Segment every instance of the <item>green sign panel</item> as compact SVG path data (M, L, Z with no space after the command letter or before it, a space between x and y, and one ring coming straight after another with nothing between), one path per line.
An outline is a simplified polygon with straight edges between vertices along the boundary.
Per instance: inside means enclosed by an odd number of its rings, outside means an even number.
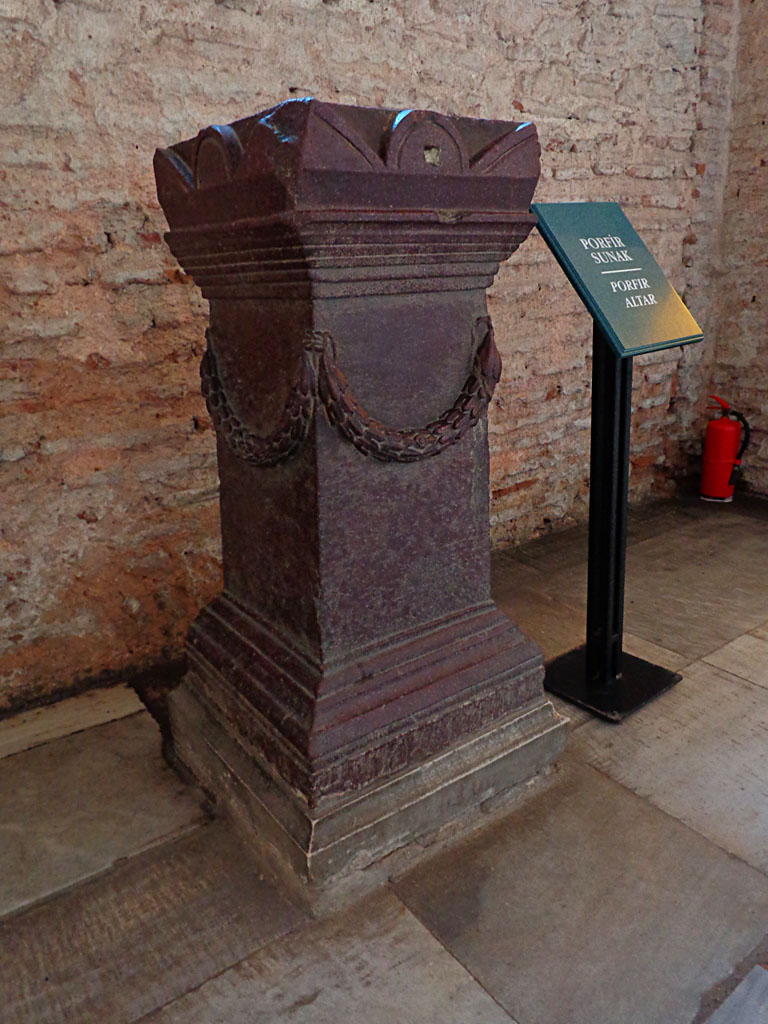
M703 336L700 328L617 203L604 202L532 204L531 210L537 215L539 231L560 264L590 313L620 356L631 356L641 353L701 341Z

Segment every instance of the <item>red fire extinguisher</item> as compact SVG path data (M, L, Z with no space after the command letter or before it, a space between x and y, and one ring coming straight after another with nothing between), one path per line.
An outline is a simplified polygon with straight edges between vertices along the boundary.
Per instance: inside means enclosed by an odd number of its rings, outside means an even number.
M709 395L718 403L721 410L721 416L708 422L705 436L701 485L701 497L706 500L721 501L728 502L732 501L737 470L750 441L750 427L743 414L731 408L730 404L715 395ZM708 406L715 409L719 406Z

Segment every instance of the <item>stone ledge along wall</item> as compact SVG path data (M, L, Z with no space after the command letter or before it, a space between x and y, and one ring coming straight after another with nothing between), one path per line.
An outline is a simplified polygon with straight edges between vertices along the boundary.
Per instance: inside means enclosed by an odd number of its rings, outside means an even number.
M768 22L765 5L756 0L743 6L733 107L732 128L724 206L723 258L716 284L718 294L716 352L713 390L745 414L753 427L752 442L744 460L744 479L749 489L768 495L768 237L768 79L765 56L768 51Z
M619 200L705 329L711 327L711 269L718 262L720 213L728 144L721 117L729 115L739 0L282 0L147 0L137 3L66 0L1 0L4 152L0 158L0 294L2 298L2 477L0 713L81 687L134 674L179 659L190 618L220 585L215 440L199 391L198 363L204 346L205 304L161 242L165 224L154 193L152 150L188 137L209 123L226 123L290 97L311 94L334 101L536 121L544 151L539 200ZM540 239L534 235L501 272L490 302L506 370L491 412L493 542L501 546L586 518L591 322ZM691 471L700 440L712 352L712 343L638 359L636 364L632 499L669 494L678 478Z

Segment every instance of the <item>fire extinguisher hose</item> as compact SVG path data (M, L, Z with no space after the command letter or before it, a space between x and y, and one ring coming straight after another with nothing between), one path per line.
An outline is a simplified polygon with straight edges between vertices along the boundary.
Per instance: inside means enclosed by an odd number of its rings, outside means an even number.
M745 416L741 413L731 409L730 414L736 417L743 427L743 438L736 457L738 463L740 462L750 443L751 435L751 428Z
M743 430L742 440L736 456L729 481L729 485L733 485L743 456L749 445L751 437L751 428L745 416L731 407L728 413L733 416L741 423Z

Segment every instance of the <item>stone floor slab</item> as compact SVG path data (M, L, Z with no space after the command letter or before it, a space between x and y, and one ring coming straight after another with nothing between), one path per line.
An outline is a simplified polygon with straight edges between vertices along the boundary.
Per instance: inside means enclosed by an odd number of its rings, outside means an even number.
M493 595L500 608L543 648L545 659L550 660L582 644L585 640L587 581L587 559L586 536L583 528L577 528L536 541L522 547L495 552L492 558ZM666 537L671 529L691 526L692 517L681 509L655 508L633 512L631 542L636 545L660 535ZM698 654L680 653L653 642L644 636L627 631L623 647L630 653L677 672ZM586 720L576 712L573 721Z
M341 915L270 945L188 995L147 1018L145 1024L241 1024L335 1024L358 1022L375 1024L515 1024L510 1017L444 949L391 893L386 891Z
M0 922L0 1019L7 1024L128 1024L229 967L266 942L306 921L269 883L263 881L222 824L216 823L123 863L111 871L49 901Z
M669 650L633 634L625 632L623 640L623 650L629 654L678 673L689 663L689 659L679 653Z
M395 881L408 910L391 890L324 922L310 922L256 873L222 823L208 824L199 799L162 765L158 732L145 713L61 739L54 738L138 707L130 690L112 707L116 687L0 724L0 781L0 913L11 912L0 924L0 1020L5 1024L132 1024L138 1019L165 1024L337 1024L362 1018L365 1024L472 1024L687 1024L703 1022L765 955L768 912L768 773L764 739L768 730L768 685L759 666L768 644L768 505L718 506L696 502L630 512L625 650L685 675L683 682L617 727L554 698L576 731L548 789L508 817ZM584 642L587 532L581 528L493 555L494 594L503 609L542 645L548 660Z
M762 966L768 969L768 933L760 941L742 960L729 975L718 982L703 994L697 1015L690 1024L709 1024L711 1017L736 989L755 966Z
M587 565L588 547L588 525L582 524L565 530L561 530L527 542L519 546L497 550L492 553L493 564L513 562L536 569L545 576L567 569L578 569ZM667 534L681 527L689 527L692 523L711 522L715 519L735 519L753 518L755 513L750 510L737 511L731 507L724 514L694 501L685 500L672 502L664 500L647 505L628 508L627 546L631 547L646 540Z
M109 868L117 859L128 857L205 821L201 792L184 785L162 760L159 729L145 711L17 754L2 761L0 781L0 916Z
M580 727L593 719L592 713L586 709L567 701L552 693L548 693L548 698L553 704L558 713L568 719L569 729L572 730Z
M569 746L573 753L722 847L768 873L768 758L765 753L768 730L768 690L745 681L701 660L683 670L683 681L617 726L596 720L576 731Z
M583 643L585 634L585 610L578 604L562 600L553 593L547 593L545 578L538 570L511 560L494 560L492 576L492 595L500 610L518 624L522 631L537 642L542 648L545 660L549 660Z
M492 551L492 565L505 567L511 564L524 565L545 575L564 569L586 565L588 544L588 529L586 523L564 530L555 532L518 546Z
M735 675L768 689L768 637L764 638L752 633L741 636L708 655L704 659L707 663L721 668Z
M408 907L494 997L522 1024L688 1024L696 1013L701 992L729 973L763 933L768 909L768 879L589 767L565 761L560 782L488 832L414 870L394 883L396 890Z
M768 616L768 589L765 585L765 568L768 563L768 531L763 520L734 516L707 527L697 521L634 545L628 550L625 624L628 631L691 660L701 657L758 625Z
M123 685L88 692L51 705L34 709L0 721L0 759L61 737L142 711L144 707L134 691L130 687Z
M768 1024L768 969L757 964L731 995L709 1020L708 1024Z
M627 551L624 624L626 632L678 655L686 663L702 657L745 632L760 626L768 615L768 589L764 583L768 554L768 530L763 519L734 515L708 524L706 519L687 517L679 525L648 536L629 545ZM587 589L586 553L582 552L581 561L561 555L562 567L555 565L525 585L540 594L542 629L553 629L547 618L547 600L556 616L563 605L578 610L585 616ZM495 581L500 592L504 592L502 573L508 562L497 560ZM522 595L509 613L522 614ZM572 545L579 546L579 538L574 535Z

